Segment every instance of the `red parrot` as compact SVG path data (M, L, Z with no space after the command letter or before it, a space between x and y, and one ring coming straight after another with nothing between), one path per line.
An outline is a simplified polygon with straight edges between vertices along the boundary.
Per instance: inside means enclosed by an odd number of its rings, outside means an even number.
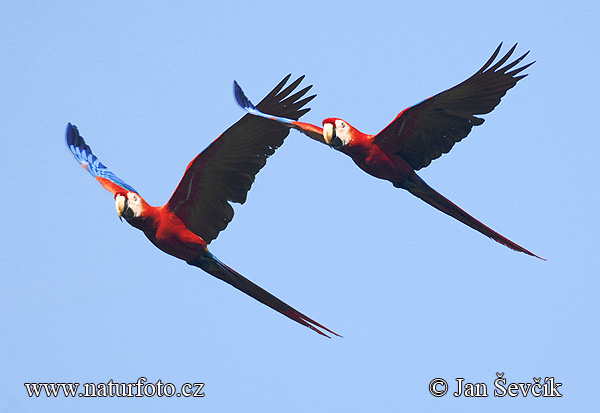
M235 96L237 103L250 114L278 121L283 125L296 129L313 139L326 144L347 155L365 172L375 177L389 181L396 187L404 189L441 211L509 248L538 258L543 259L494 231L480 222L433 189L417 175L415 171L429 165L431 161L450 151L454 144L468 135L473 126L481 125L484 120L475 116L489 113L500 103L500 99L521 79L528 75L517 75L535 62L513 69L527 56L528 52L510 63L504 65L515 50L516 44L499 61L492 65L501 50L501 43L491 57L478 72L463 82L402 111L393 121L380 132L372 136L361 132L342 119L328 118L323 121L323 128L272 114L254 106L244 94L238 83L234 82Z
M327 337L319 328L335 335L339 335L296 310L247 279L220 261L208 251L207 246L231 222L234 212L229 201L243 204L256 175L265 164L267 157L273 154L289 133L289 129L276 122L246 115L228 129L214 141L188 165L183 177L170 199L164 206L156 207L150 206L133 187L127 184L106 168L90 150L74 125L68 124L66 134L67 144L78 162L108 190L114 194L117 214L134 227L140 229L153 244L163 251L205 271L295 321ZM310 110L302 107L313 99L315 94L300 100L312 86L307 87L292 94L305 76L299 78L284 89L291 75L287 75L257 106L262 110L296 120Z

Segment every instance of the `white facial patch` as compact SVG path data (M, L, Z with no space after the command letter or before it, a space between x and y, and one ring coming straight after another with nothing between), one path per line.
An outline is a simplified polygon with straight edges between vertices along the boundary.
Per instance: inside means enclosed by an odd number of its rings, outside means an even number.
M141 216L142 212L142 203L141 199L137 194L132 192L128 192L126 197L122 195L115 196L115 204L118 215L121 217L129 220Z
M344 147L345 146L349 144L351 139L350 134L350 129L348 124L342 120L339 119L335 121L336 135L342 142Z
M128 209L131 210L132 218L136 218L142 215L142 204L141 199L137 194L132 192L128 192L127 194L128 204Z

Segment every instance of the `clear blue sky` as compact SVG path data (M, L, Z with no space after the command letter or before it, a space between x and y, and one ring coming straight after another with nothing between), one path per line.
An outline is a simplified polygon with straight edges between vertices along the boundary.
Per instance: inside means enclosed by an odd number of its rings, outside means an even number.
M592 411L598 404L595 392L599 364L598 175L600 8L596 2L341 2L304 1L290 6L280 2L57 2L7 1L0 4L0 123L2 178L0 213L0 412L291 411ZM235 206L235 219L210 247L218 258L293 306L345 337L328 341L199 270L159 251L138 231L117 219L112 197L75 162L63 142L66 122L74 122L100 159L155 206L167 202L190 160L243 114L232 98L232 80L237 80L256 103L286 74L303 75L318 95L303 120L318 124L326 117L342 117L367 134L377 132L405 108L462 81L479 69L500 42L530 51L528 74L463 142L420 173L429 184L495 230L545 258L547 263L509 250L401 191L360 171L349 158L293 132L259 174L244 206ZM23 382L135 382L141 375L153 383L205 382L205 398L28 398ZM495 372L504 372L508 382L532 382L534 377L554 376L563 398L493 397ZM489 398L472 399L450 395L459 376L472 383L487 383ZM427 391L431 380L440 376L450 382L450 393L436 399Z

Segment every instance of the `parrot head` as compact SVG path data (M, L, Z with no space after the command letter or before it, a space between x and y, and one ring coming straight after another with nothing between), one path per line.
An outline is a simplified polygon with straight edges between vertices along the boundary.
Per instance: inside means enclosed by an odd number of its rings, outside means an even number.
M134 218L137 218L141 216L143 208L143 200L137 193L133 192L124 192L122 193L117 193L115 196L115 203L116 209L120 219L124 218L129 221Z
M352 127L348 123L343 120L335 118L328 118L323 121L323 133L326 143L335 149L339 149L349 144L351 140L350 131Z

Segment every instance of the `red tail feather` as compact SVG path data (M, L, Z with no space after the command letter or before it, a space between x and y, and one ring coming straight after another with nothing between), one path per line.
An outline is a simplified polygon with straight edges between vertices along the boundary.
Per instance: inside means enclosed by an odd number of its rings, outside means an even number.
M323 329L330 333L340 337L340 335L327 328L296 310L268 292L244 277L220 261L209 253L209 255L188 263L202 269L212 275L222 280L255 299L295 321L309 328L326 337L331 338L326 334L317 328Z
M468 226L513 250L521 252L545 261L545 259L533 253L494 231L473 217L429 186L419 176L415 174L407 178L397 186L407 190L425 202Z

